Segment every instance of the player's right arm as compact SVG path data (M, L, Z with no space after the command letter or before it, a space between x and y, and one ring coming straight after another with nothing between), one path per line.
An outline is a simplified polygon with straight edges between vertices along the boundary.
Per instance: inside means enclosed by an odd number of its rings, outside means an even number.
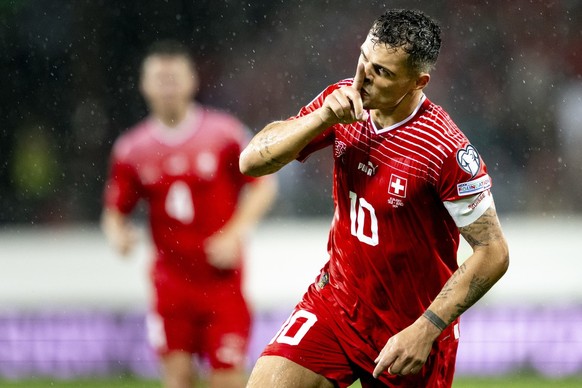
M352 85L339 88L326 97L321 107L306 115L292 120L282 121L276 121L269 124L255 136L241 154L239 166L242 173L252 176L262 176L276 172L296 158L303 149L316 137L330 127L339 123L347 124L367 119L367 112L364 111L360 91L365 79L364 66L359 64Z
M115 250L123 256L127 256L131 252L137 241L137 233L135 228L129 221L127 216L113 208L109 207L103 210L101 221L101 228L108 242L113 246Z
M131 223L129 219L129 215L141 197L142 187L136 170L126 157L128 153L127 141L119 139L116 143L112 152L110 162L111 164L108 176L104 186L103 199L103 208L101 218L101 228L107 240L114 248L119 253L123 256L127 256L131 251L135 245L137 240L137 233L135 228Z

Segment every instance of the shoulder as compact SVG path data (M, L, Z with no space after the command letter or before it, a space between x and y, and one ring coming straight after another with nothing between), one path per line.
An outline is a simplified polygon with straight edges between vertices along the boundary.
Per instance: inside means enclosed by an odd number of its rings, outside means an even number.
M113 156L118 159L127 159L130 155L143 147L151 136L149 132L149 119L144 119L126 130L117 138L114 144L112 152Z
M210 129L215 134L228 137L234 136L236 137L245 130L246 127L238 117L231 113L213 107L203 106L199 106L202 116L203 125L206 129Z
M488 189L491 183L486 167L480 155L475 147L458 127L443 108L431 103L424 113L427 120L426 127L431 129L426 131L430 134L434 147L433 150L438 150L445 158L440 158L441 170L445 180L453 179L456 185L456 189L459 196L462 193L471 193L477 190ZM464 182L470 182L468 186Z
M458 148L463 146L468 142L467 138L443 107L435 104L428 100L423 112L418 118L419 128L429 137L437 141L435 144L439 144L441 149L451 152L455 152Z
M353 83L353 78L345 78L347 79L343 79L329 86L328 88L331 88L338 89L344 86L351 86Z
M230 147L241 148L248 143L252 134L250 130L244 123L233 114L216 108L204 106L199 106L200 111L202 116L201 121L202 135L206 143L211 144L220 148L228 148Z
M353 82L353 78L348 78L339 81L333 84L327 86L320 94L326 96L332 93L332 92L345 86L351 86Z
M225 127L232 127L234 128L243 127L242 121L233 114L224 110L208 106L199 106L199 108L202 113L204 117L204 121L208 124Z
M323 103L326 97L333 93L335 90L339 89L344 86L350 86L354 80L351 78L347 79L341 80L333 84L329 85L325 88L314 98L305 106L301 109L298 116L304 115L311 112L320 107Z

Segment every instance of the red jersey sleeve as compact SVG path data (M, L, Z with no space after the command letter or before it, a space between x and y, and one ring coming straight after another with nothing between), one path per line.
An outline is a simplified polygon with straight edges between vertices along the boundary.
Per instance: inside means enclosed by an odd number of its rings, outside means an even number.
M297 160L303 162L313 153L317 151L333 144L335 137L335 126L332 126L319 135L306 146L298 155ZM329 86L307 105L302 108L296 116L289 118L291 120L299 118L311 113L322 106L325 99L328 96L334 91L345 85L351 85L353 80L351 79L347 79Z
M442 201L453 201L461 199L461 198L478 194L491 188L491 179L488 174L486 166L476 148L465 139L465 141L459 142L457 147L446 158L443 165L438 188L439 195Z
M104 203L106 207L115 209L124 214L127 214L131 212L141 197L141 183L138 175L134 167L129 163L125 161L120 157L118 147L114 147L111 159L111 165L109 175L105 184L104 195Z

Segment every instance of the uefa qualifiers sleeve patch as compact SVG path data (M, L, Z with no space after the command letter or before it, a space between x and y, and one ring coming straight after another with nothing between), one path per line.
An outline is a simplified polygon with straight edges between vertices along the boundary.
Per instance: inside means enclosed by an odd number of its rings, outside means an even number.
M457 184L457 191L459 196L464 196L478 193L486 190L491 188L491 179L488 174L475 180L461 183Z
M458 150L456 157L457 162L461 168L466 172L470 174L472 178L476 176L480 170L481 163L479 154L476 149L473 145L469 144L463 149Z

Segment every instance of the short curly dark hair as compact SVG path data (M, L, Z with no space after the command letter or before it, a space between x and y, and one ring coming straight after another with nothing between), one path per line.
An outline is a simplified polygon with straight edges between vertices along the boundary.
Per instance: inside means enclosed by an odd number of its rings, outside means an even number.
M392 48L402 48L409 54L408 61L411 70L417 72L429 72L435 65L440 51L441 43L441 30L437 22L422 12L417 10L409 10L393 9L387 11L376 20L371 28L370 33L372 40L375 44L384 44Z

